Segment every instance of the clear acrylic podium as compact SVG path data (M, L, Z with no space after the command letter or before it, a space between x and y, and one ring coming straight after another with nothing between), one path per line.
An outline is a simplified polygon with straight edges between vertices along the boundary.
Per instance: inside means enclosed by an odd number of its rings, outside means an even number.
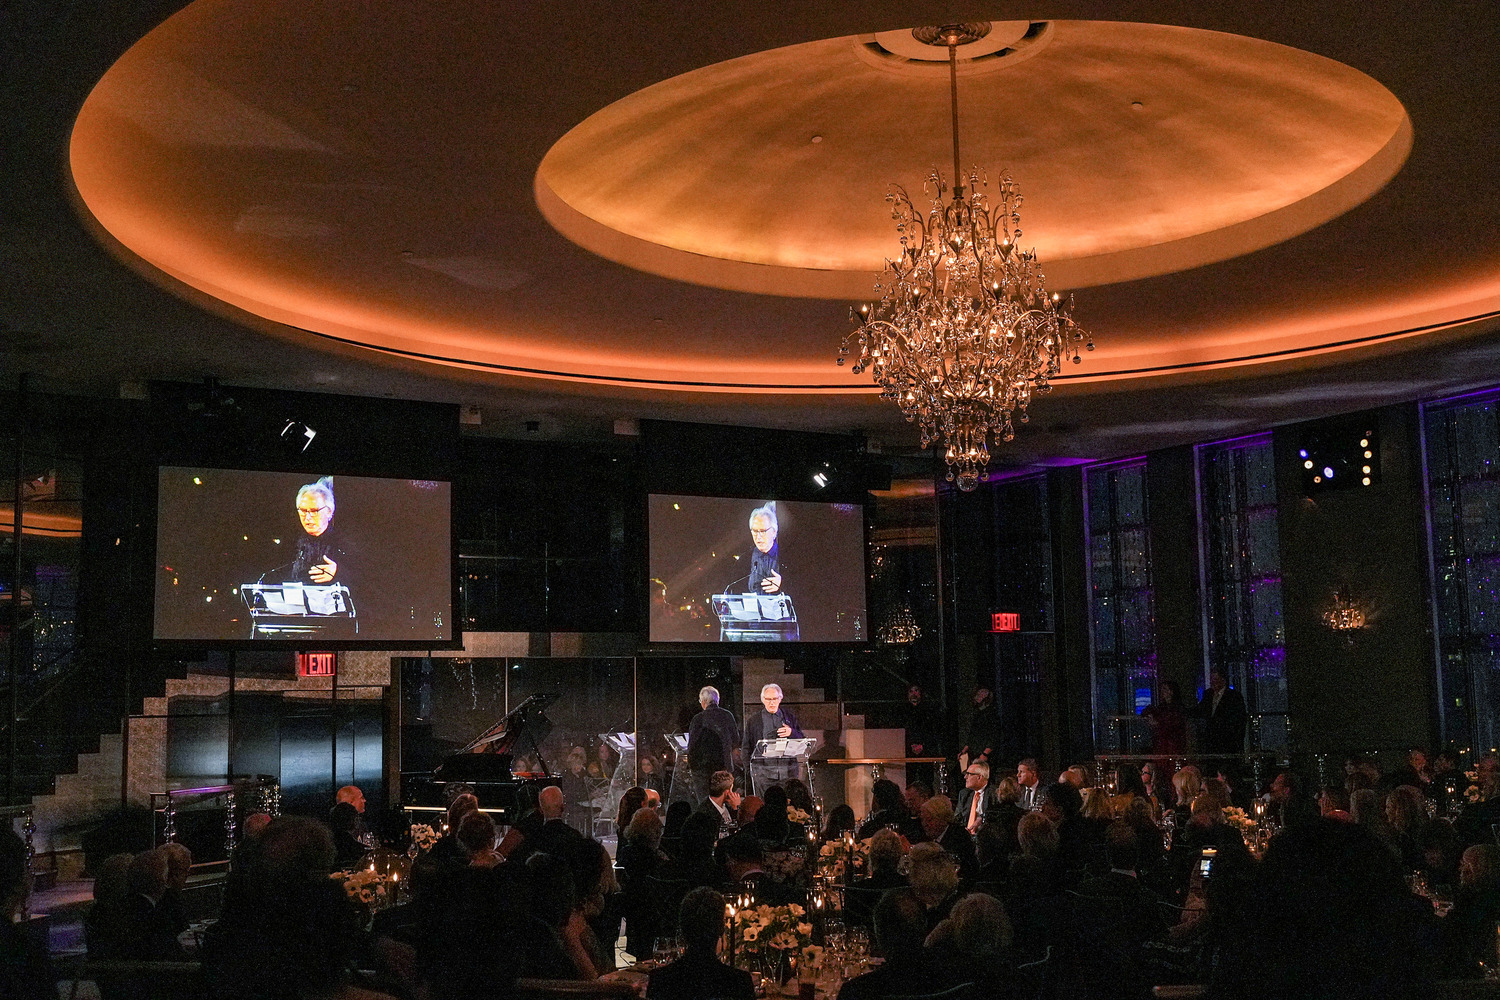
M667 807L678 801L685 801L696 807L697 802L693 787L688 758L688 742L689 738L687 733L663 733L664 737L674 754L674 764L667 799Z
M636 734L623 732L600 734L600 739L616 752L619 758L609 783L604 807L600 814L611 819L618 815L620 801L625 791L636 784L637 756Z
M760 797L769 786L797 778L807 784L811 793L813 786L812 774L808 762L817 742L816 738L777 738L758 741L752 753L749 765L752 793Z

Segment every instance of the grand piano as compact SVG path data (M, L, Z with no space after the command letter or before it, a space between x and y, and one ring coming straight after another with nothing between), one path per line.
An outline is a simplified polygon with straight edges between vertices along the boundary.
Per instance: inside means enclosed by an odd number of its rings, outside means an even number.
M455 782L471 786L485 809L498 811L497 822L513 822L516 817L511 814L521 787L527 784L544 785L550 781L550 770L541 752L541 744L554 727L544 710L559 697L557 693L539 693L529 697L492 726L443 760L427 779L409 783L405 797L407 805L443 805L445 788ZM516 756L530 753L541 765L541 773L516 773L511 769Z

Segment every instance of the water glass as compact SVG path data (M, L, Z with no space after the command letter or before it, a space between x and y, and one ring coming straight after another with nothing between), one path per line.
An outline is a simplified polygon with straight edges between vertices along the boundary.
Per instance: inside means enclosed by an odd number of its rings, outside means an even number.
M653 949L653 959L658 967L665 965L673 960L675 954L674 949L674 938L666 935L655 937Z

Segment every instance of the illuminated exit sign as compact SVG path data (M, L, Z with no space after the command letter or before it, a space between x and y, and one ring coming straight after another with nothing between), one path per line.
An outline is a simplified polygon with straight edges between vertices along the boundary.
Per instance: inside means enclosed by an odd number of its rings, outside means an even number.
M336 675L337 661L337 654L333 652L305 652L297 654L298 675L304 677L331 677Z
M1018 613L1007 613L997 612L992 614L991 632L1015 632L1020 631L1020 618Z

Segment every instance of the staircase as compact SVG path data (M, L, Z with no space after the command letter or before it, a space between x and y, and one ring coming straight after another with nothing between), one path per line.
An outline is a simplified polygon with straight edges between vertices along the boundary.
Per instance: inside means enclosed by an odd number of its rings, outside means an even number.
M902 757L905 749L905 732L901 729L866 729L863 715L841 715L838 703L828 699L823 688L806 686L803 674L786 672L784 660L744 658L742 664L743 719L760 710L759 695L764 684L776 682L783 690L783 704L792 710L806 736L819 738L814 757L815 793L823 798L825 813L836 805L846 803L852 806L857 816L862 817L869 812L873 782L872 770L869 766L815 765L818 760L870 757ZM896 765L883 768L883 776L905 787L904 766Z

